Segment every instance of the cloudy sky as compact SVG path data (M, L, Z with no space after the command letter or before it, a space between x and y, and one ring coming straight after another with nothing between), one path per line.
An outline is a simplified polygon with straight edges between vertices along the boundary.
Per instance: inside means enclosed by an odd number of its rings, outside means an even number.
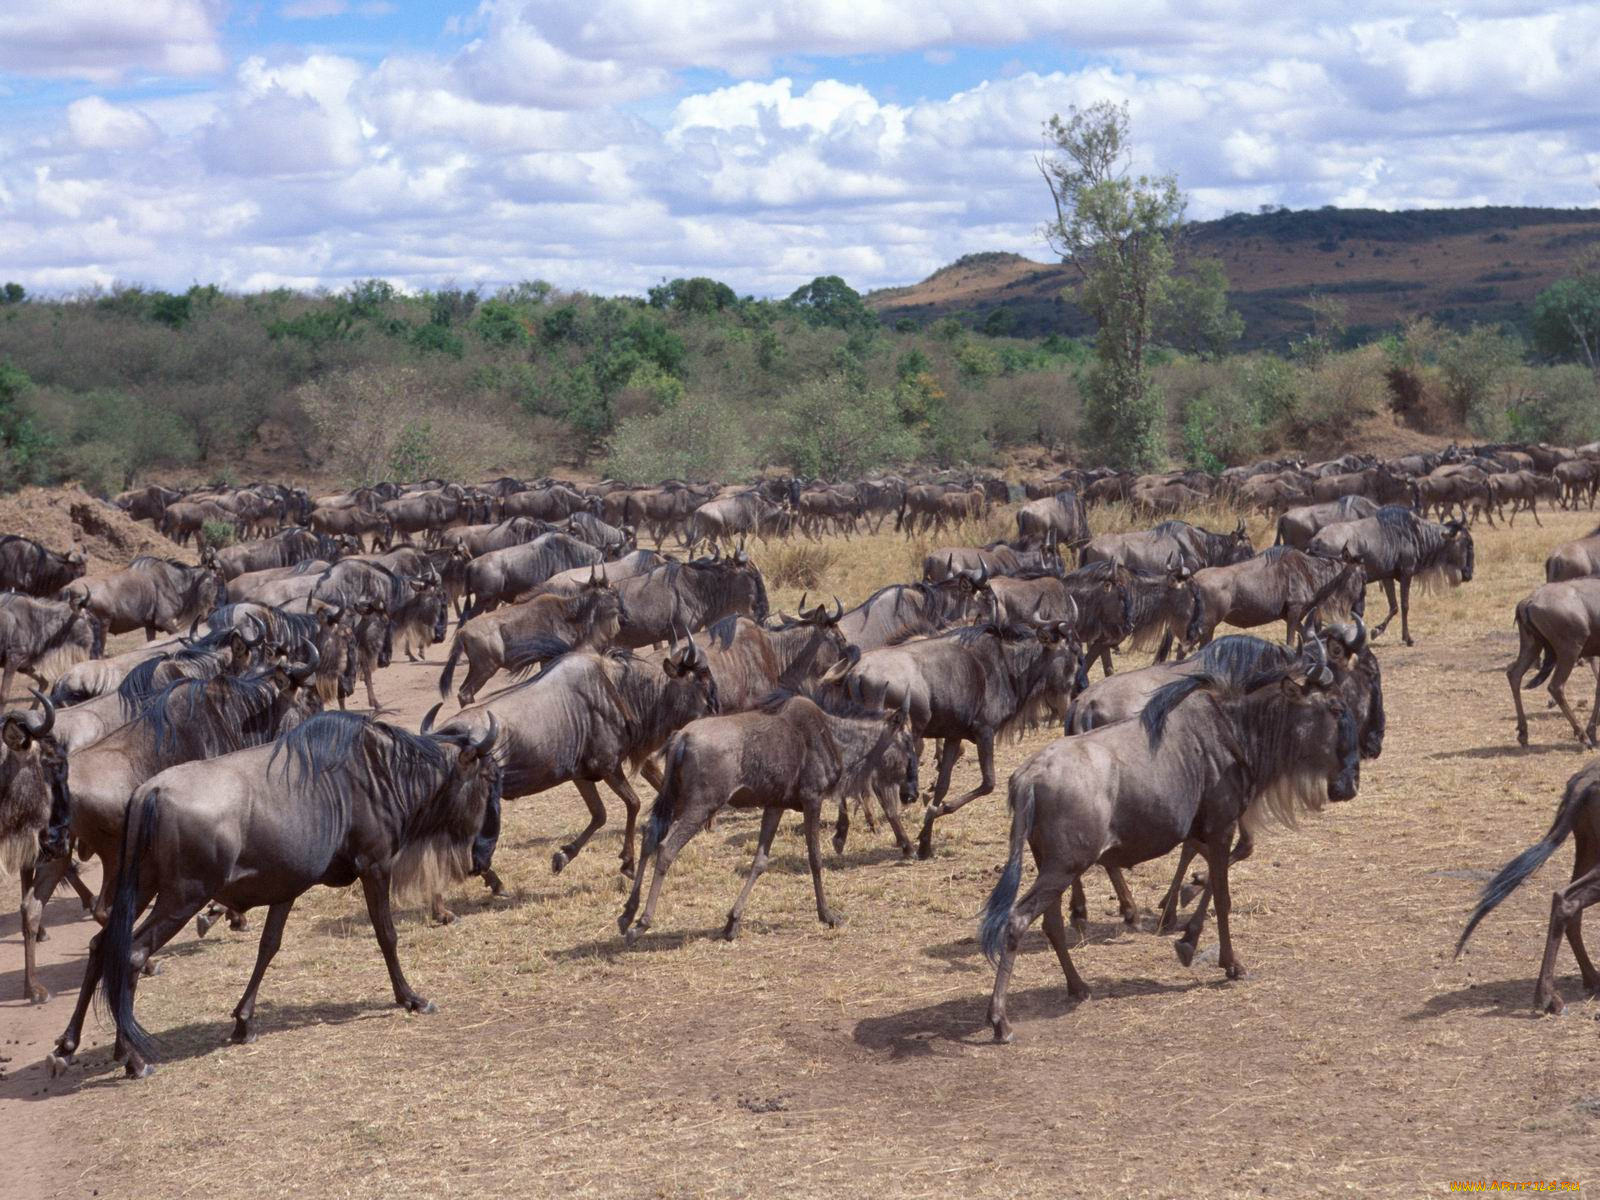
M1481 0L1450 7L1394 0L1305 3L1258 0L487 0L20 0L0 4L0 275L46 293L123 280L172 288L213 281L235 288L340 286L354 278L383 277L408 286L505 283L532 277L601 291L638 292L663 277L708 273L753 294L784 294L819 273L839 273L861 289L912 281L965 252L1000 248L1046 258L1035 231L1049 199L1032 165L1044 117L1102 98L1129 101L1142 165L1176 171L1198 218L1271 204L1401 207L1497 204L1600 205L1600 5Z

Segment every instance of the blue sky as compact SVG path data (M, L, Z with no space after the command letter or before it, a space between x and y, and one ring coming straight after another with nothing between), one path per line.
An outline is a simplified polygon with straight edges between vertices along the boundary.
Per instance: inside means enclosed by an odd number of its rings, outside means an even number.
M233 288L337 286L376 274L408 287L548 279L560 286L638 292L664 276L708 273L755 294L784 294L818 273L840 273L861 289L915 280L962 253L998 248L1046 258L1036 232L1048 202L1032 164L1044 118L1105 98L1129 104L1140 166L1176 172L1198 218L1269 204L1407 207L1502 203L1594 206L1600 194L1600 14L1593 3L1536 7L1500 0L1440 7L1401 0L1289 5L1248 0L789 0L767 6L747 0L492 0L463 4L370 0L42 0L0 8L0 274L47 293L128 281L168 287L214 281Z

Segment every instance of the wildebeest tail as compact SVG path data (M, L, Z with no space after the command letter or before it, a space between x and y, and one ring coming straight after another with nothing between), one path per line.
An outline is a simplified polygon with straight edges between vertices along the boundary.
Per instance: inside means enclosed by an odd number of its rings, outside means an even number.
M140 1026L133 1012L133 969L130 963L133 928L140 907L139 890L142 863L149 849L155 829L159 791L151 788L144 796L135 819L131 800L125 831L120 871L113 904L103 934L102 970L101 983L103 1000L112 1013L118 1034L124 1044L146 1061L154 1056L155 1040Z
M1522 601L1516 606L1514 622L1519 632L1537 642L1542 652L1542 659L1535 677L1523 685L1524 690L1531 690L1543 684L1552 672L1556 661L1556 656L1554 647L1529 618L1526 608L1527 601Z
M1013 908L1021 882L1023 848L1034 821L1035 799L1031 783L1024 782L1019 786L1014 775L1010 786L1012 817L1008 859L1001 876L988 898L980 927L980 942L986 958L993 964L998 964Z
M1485 885L1478 902L1459 939L1456 949L1457 956L1480 921L1544 863L1572 832L1582 808L1591 800L1591 783L1581 773L1569 782L1554 820L1545 837L1510 861Z
M672 823L675 805L675 792L678 787L682 761L686 750L686 743L681 736L674 735L666 749L662 785L652 806L643 837L641 864L656 851Z
M458 627L450 648L439 682L439 693L442 698L448 698L453 682L453 676L464 648L463 636L464 630Z

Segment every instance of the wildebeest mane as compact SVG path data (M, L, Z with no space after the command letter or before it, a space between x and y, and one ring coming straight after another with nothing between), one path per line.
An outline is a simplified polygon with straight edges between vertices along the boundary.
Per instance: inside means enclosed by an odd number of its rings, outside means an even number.
M393 802L397 796L424 790L431 796L449 765L438 739L409 732L364 714L341 711L317 714L276 740L268 764L268 774L281 760L283 781L308 791L332 807L351 803L357 783L371 781L370 798L376 803ZM362 742L370 739L374 743L364 755Z
M270 734L271 714L279 690L269 670L242 677L219 675L201 679L178 679L157 691L130 725L147 729L158 747L166 754L181 750L188 761L216 757L263 741Z

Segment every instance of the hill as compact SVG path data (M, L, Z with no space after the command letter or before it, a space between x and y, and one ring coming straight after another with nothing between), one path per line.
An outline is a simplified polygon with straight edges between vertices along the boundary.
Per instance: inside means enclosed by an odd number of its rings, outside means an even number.
M1221 259L1231 282L1230 298L1246 319L1244 346L1280 348L1310 327L1309 294L1337 295L1346 304L1351 340L1367 340L1416 315L1428 315L1456 329L1474 323L1522 325L1537 293L1568 270L1579 248L1600 241L1600 209L1490 208L1389 212L1360 209L1325 209L1233 215L1188 226L1184 253ZM888 320L909 317L921 323L962 311L983 315L995 308L1011 309L1019 336L1092 332L1090 318L1060 296L1076 280L1069 265L1037 263L1014 253L969 254L914 285L872 292L865 301Z

